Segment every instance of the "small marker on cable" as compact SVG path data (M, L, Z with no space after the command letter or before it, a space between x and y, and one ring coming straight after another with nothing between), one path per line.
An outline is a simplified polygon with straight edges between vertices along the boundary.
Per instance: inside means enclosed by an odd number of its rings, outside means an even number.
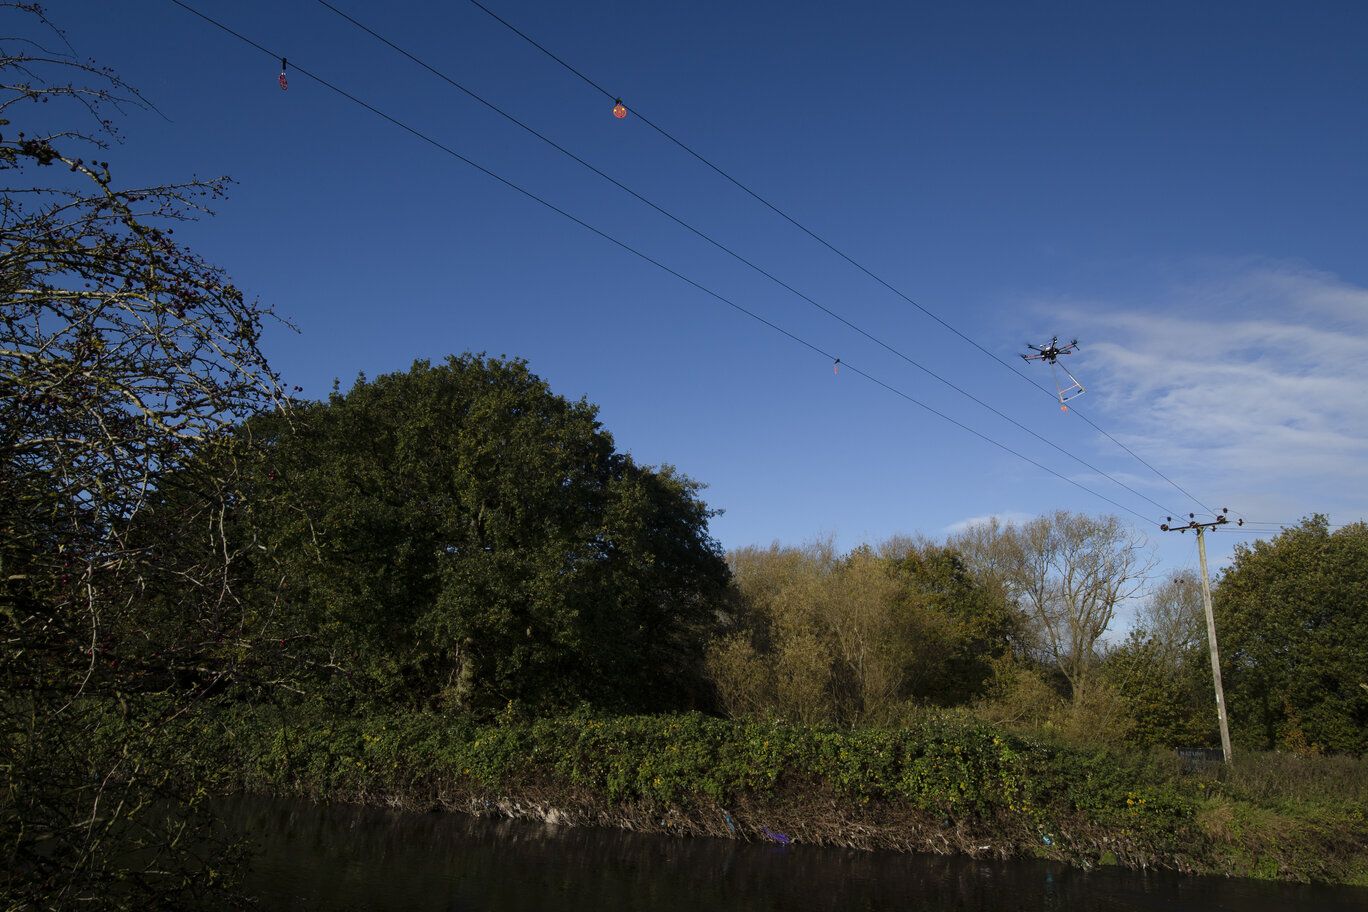
M835 360L833 364L833 375L839 375L839 368L841 360L838 356Z
M279 87L283 91L288 89L288 81L286 72L287 68L287 62L286 58L281 58L281 69L278 78Z
M614 106L612 110L613 116L618 119L624 119L627 115L627 110L621 98L616 98Z

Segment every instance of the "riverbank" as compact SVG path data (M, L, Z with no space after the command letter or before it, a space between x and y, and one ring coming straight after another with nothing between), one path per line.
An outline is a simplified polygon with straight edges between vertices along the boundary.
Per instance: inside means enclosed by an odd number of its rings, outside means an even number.
M956 715L931 715L900 730L841 730L721 720L698 715L617 717L587 715L485 726L433 714L377 715L344 718L285 710L243 708L197 721L196 749L177 760L221 790L471 813L672 834L990 857L1051 859L1082 867L1109 865L1258 878L1368 886L1368 823L1361 801L1328 783L1318 794L1252 790L1219 769L1189 776L1159 760L1030 739Z
M571 827L453 813L415 813L397 809L242 795L213 803L228 832L245 836L256 849L242 890L264 912L367 910L371 912L448 912L453 909L553 909L559 912L697 912L829 912L834 909L914 909L920 912L1050 912L1105 909L1109 912L1193 912L1222 909L1244 912L1361 912L1368 904L1368 889L1196 876L1112 866L1087 870L1035 859L999 861L965 856L861 851L716 839L685 839L599 827Z

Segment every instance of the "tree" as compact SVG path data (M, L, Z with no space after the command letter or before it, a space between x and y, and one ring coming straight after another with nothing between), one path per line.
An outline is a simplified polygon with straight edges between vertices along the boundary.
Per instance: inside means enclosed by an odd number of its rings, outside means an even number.
M925 540L903 541L895 539L880 549L883 555L894 562L894 572L904 588L905 598L943 616L950 622L949 647L935 677L923 680L913 691L918 698L945 705L963 703L978 694L994 673L995 664L1021 635L1022 617L1008 602L1005 589L992 577L978 578L972 573L963 554L953 545L939 545Z
M1146 638L1151 641L1165 663L1173 667L1182 664L1193 649L1206 649L1205 613L1200 578L1191 570L1179 570L1169 574L1151 594L1137 617L1137 627L1143 630Z
M1142 745L1174 748L1208 745L1216 739L1216 717L1209 662L1203 640L1176 652L1171 640L1151 634L1143 627L1136 627L1122 644L1107 654L1102 669L1104 679L1111 684L1125 706L1131 721L1129 739Z
M1076 700L1083 697L1099 658L1098 645L1114 618L1118 605L1140 592L1153 561L1139 537L1112 515L1098 518L1061 511L1021 524L994 525L970 530L951 542L967 549L977 563L999 578L1029 621L1031 651L1057 668L1067 681Z
M1123 643L1107 652L1103 666L1103 677L1112 685L1126 707L1132 722L1128 739L1143 745L1175 747L1209 744L1215 736L1215 709L1207 648L1205 618L1200 579L1190 570L1173 571L1153 590L1138 614L1136 625Z
M235 676L235 667L210 645L232 629L239 608L224 571L233 558L217 523L234 498L234 425L244 417L283 402L276 376L258 347L265 310L245 297L223 273L174 240L174 223L197 216L225 188L222 180L121 189L103 156L114 136L110 110L143 102L117 75L45 46L64 41L34 4L6 4L5 14L27 13L38 34L8 39L0 59L0 171L6 179L0 202L0 622L4 627L0 679L0 760L6 797L0 808L4 889L11 902L45 907L173 904L192 891L152 798L193 805L194 783L175 783L150 748L167 720L184 714L212 687ZM174 576L175 610L191 638L154 660L141 647L154 631L142 597L149 587ZM180 563L162 560L168 531L192 522L207 530L203 549L179 542ZM114 709L124 714L126 738L109 750L96 739L103 718ZM178 517L152 507L174 477L186 486Z
M868 547L857 547L841 562L836 573L829 576L824 614L838 660L838 701L847 707L846 718L880 723L893 717L900 703L936 692L946 675L949 656L957 650L956 626L952 618L916 585L922 581L917 572L916 555L908 554L900 564Z
M971 574L984 585L994 587L1007 594L1011 588L1011 580L1022 559L1019 539L1014 533L1016 526L1004 522L994 515L985 520L974 522L948 538L947 545L956 551Z
M1263 748L1362 753L1368 750L1368 689L1360 685L1368 679L1368 523L1358 522L1331 532L1326 517L1317 515L1281 532L1273 540L1237 544L1232 565L1223 574L1213 596L1232 725L1243 742Z
M435 703L485 714L512 705L534 710L563 708L584 701L619 709L654 710L701 704L701 653L727 587L728 570L706 528L711 513L698 496L700 486L670 468L647 469L615 450L592 405L558 397L522 363L466 354L435 365L419 360L409 371L356 382L349 392L298 411L289 425L271 417L249 424L245 432L265 442L269 455L256 482L261 501L275 506L254 513L253 527L287 579L299 655L310 665L351 675L364 691L419 705ZM264 590L275 584L274 575L257 581Z
M837 657L825 610L828 580L837 570L840 559L831 540L825 540L802 547L741 548L727 555L735 586L728 612L728 625L708 651L708 670L723 706L733 716L777 717L805 723L832 722L849 709L836 706Z
M991 660L1005 652L1014 618L1003 601L973 580L954 551L928 542L896 539L877 547L861 546L841 556L829 540L800 548L740 549L730 555L738 590L733 612L733 629L711 649L710 668L725 705L734 714L773 715L804 722L879 723L893 722L908 703L959 703L980 691L992 673Z

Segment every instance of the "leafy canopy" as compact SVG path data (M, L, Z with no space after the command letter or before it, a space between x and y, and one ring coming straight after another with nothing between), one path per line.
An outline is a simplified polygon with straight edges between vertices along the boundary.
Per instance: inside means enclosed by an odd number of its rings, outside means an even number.
M557 396L521 362L466 354L436 365L418 360L408 372L358 380L351 390L300 411L290 424L268 417L248 427L272 452L258 482L281 496L279 504L253 516L267 549L280 563L302 661L344 676L391 699L488 712L513 706L536 711L589 702L606 707L655 710L702 700L698 672L703 646L729 574L706 524L712 514L698 497L699 485L668 468L648 470L616 450L593 405Z
M1232 567L1223 576L1213 597L1232 724L1237 736L1258 747L1362 753L1368 750L1368 524L1359 521L1331 533L1326 517L1318 515L1282 532L1271 541L1237 546Z

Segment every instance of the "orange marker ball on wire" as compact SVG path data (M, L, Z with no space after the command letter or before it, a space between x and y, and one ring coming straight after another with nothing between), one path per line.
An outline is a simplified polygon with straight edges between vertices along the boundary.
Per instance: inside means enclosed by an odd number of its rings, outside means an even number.
M627 109L620 98L615 100L615 104L612 110L613 116L618 119L624 119L627 115Z

